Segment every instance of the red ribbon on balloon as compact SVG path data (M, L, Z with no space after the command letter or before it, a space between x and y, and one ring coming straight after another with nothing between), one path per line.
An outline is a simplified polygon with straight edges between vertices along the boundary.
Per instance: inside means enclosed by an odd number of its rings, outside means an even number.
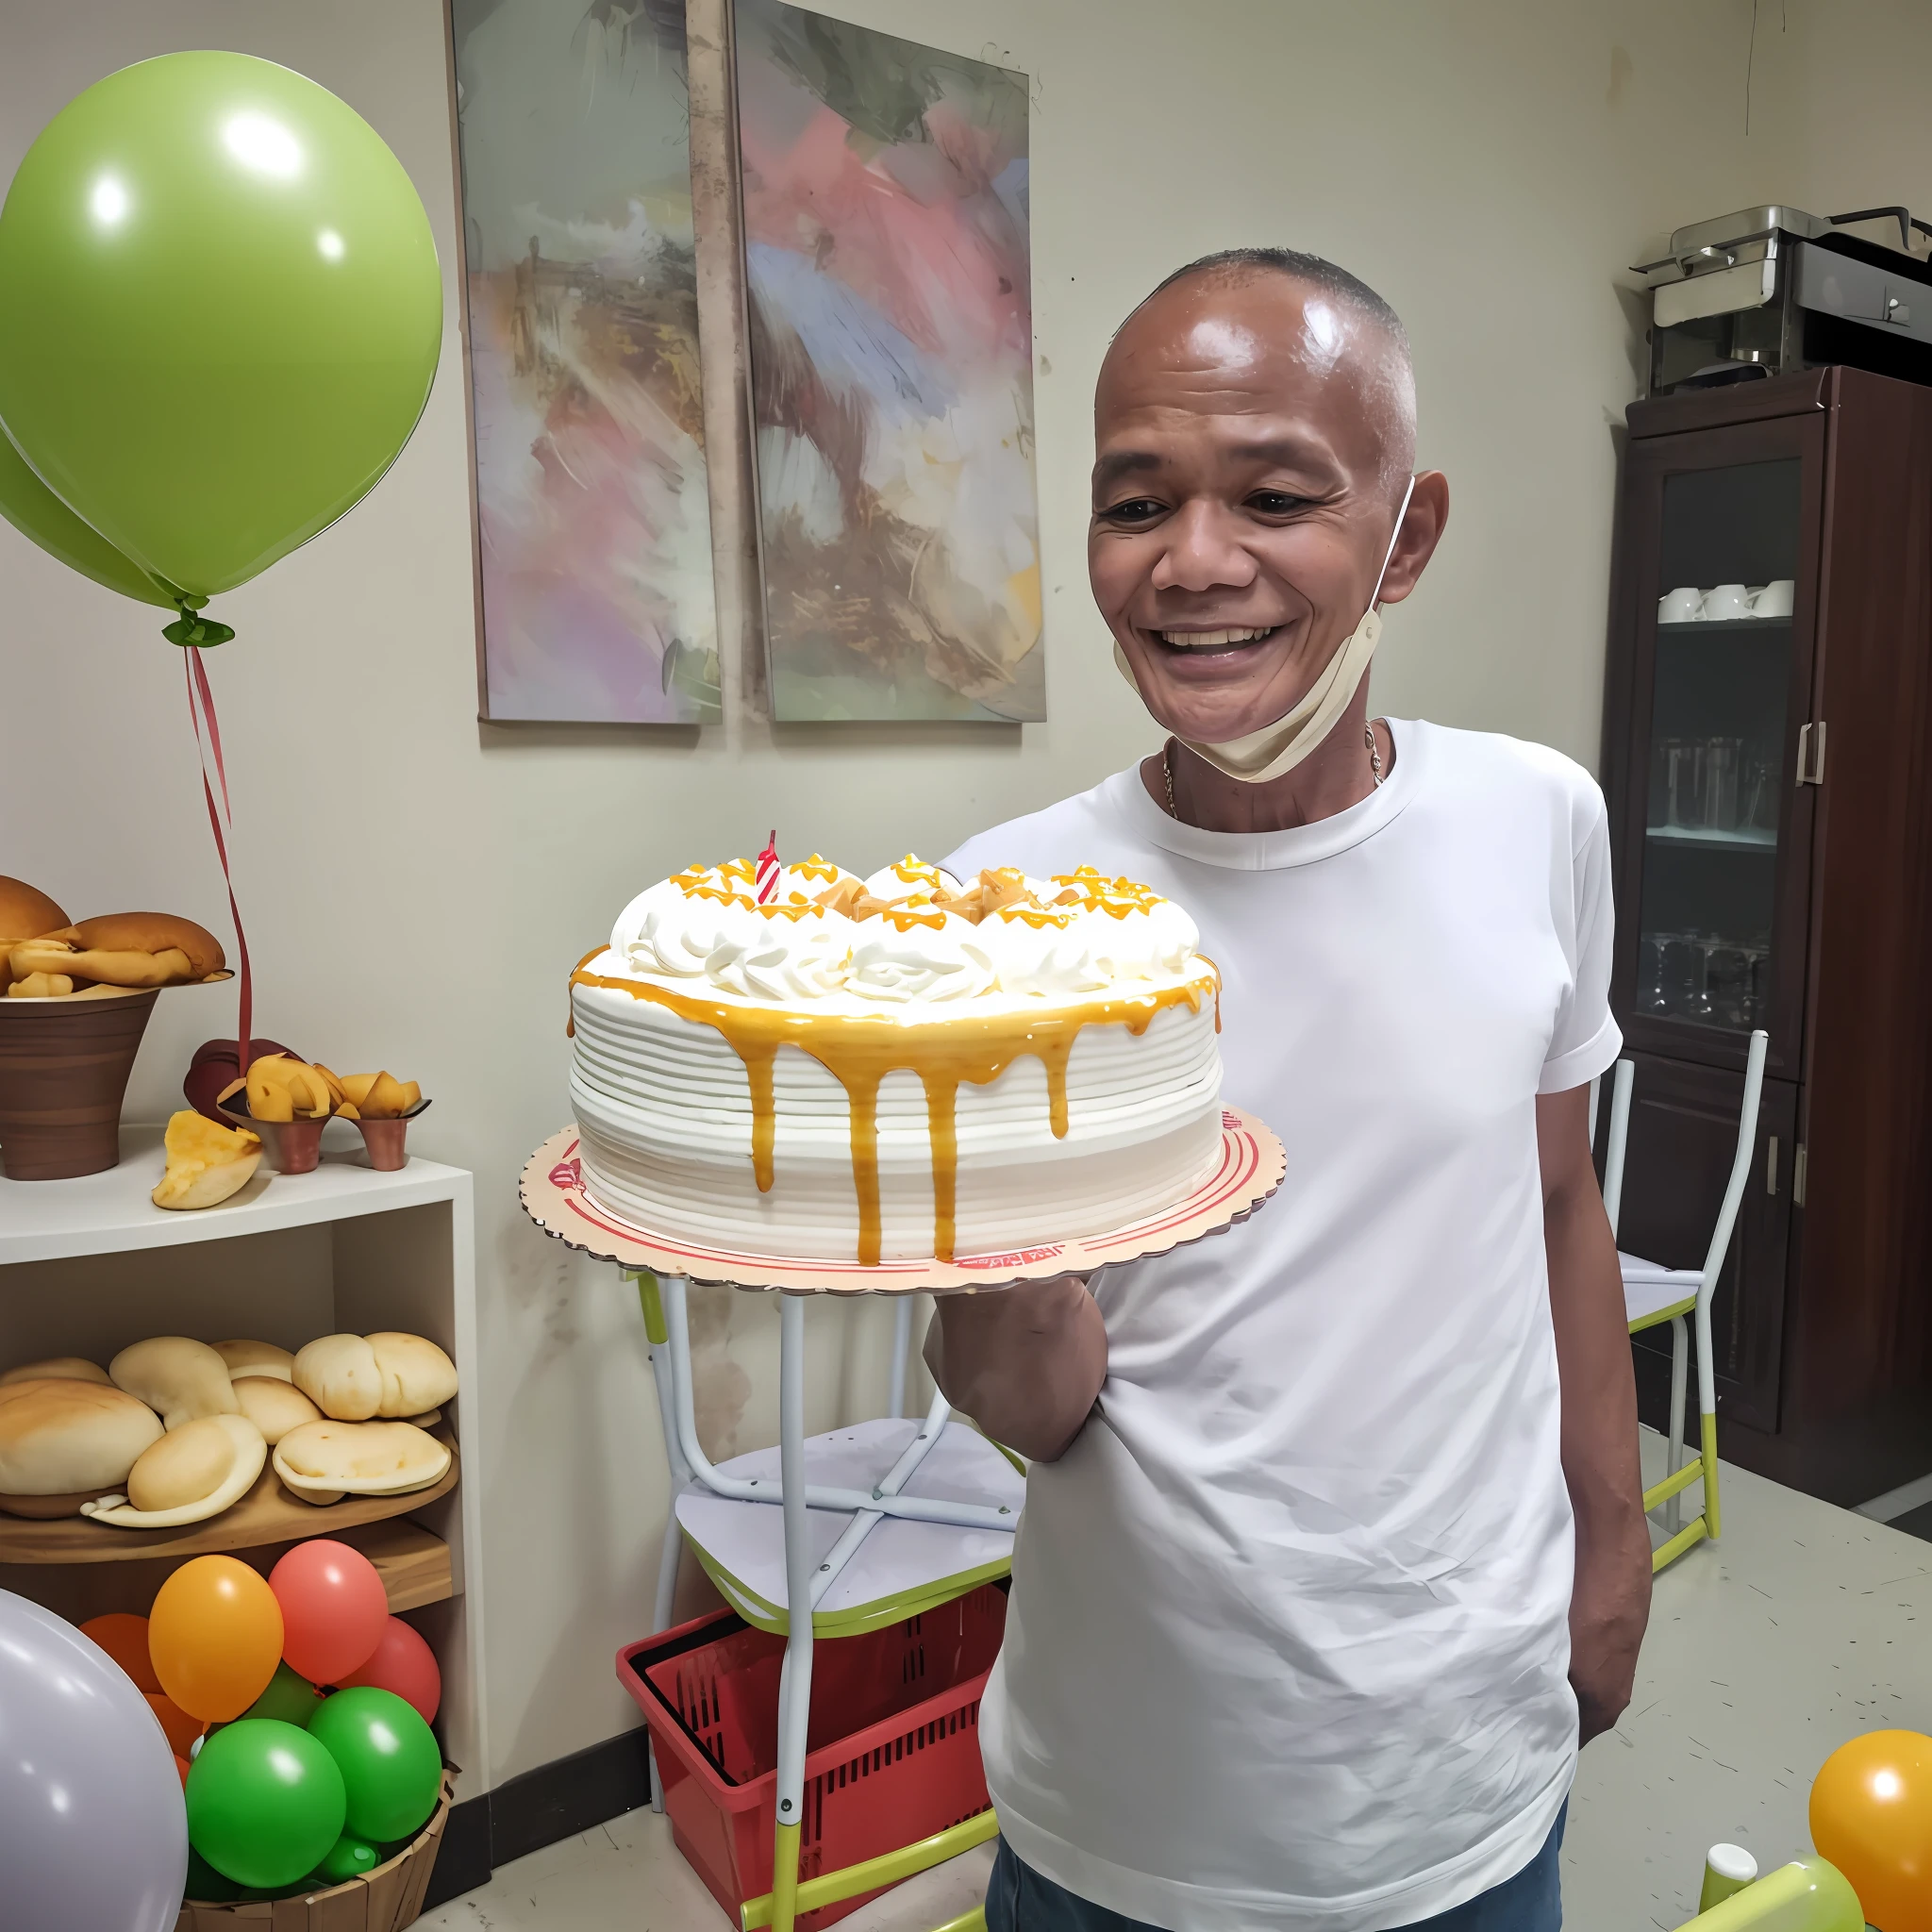
M205 797L213 837L224 874L239 953L239 1019L238 1041L240 1072L245 1075L249 1065L252 1026L252 971L249 953L233 885L229 851L232 835L232 815L214 700L199 646L182 646L190 711L201 764ZM216 788L220 791L220 807L216 802Z

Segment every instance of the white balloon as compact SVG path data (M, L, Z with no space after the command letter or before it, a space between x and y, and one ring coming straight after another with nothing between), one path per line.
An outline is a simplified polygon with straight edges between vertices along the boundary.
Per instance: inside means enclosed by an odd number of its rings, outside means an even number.
M172 1932L179 1912L187 1874L188 1843L185 1804L172 1749L141 1690L108 1655L69 1623L27 1599L0 1590L0 1921L10 1927L86 1927L88 1932Z

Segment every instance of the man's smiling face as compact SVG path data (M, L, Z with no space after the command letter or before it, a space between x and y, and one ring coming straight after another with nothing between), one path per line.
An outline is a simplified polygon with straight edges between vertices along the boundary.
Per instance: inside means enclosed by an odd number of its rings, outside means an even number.
M1157 292L1120 331L1103 366L1095 399L1096 457L1089 552L1091 591L1157 720L1182 738L1222 743L1274 724L1304 697L1370 604L1413 458L1413 387L1405 352L1377 321L1321 288L1270 271L1233 278L1204 274ZM1407 594L1392 572L1384 596Z

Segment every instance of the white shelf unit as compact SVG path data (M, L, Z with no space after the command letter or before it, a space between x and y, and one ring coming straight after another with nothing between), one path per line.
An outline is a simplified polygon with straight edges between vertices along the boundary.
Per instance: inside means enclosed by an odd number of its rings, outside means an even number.
M458 1768L458 1799L476 1796L489 1787L480 1595L480 1446L472 1175L419 1158L392 1174L370 1170L360 1154L326 1152L317 1171L302 1175L258 1174L243 1191L217 1208L189 1213L156 1209L148 1196L162 1169L161 1126L124 1125L119 1166L80 1179L0 1183L0 1369L55 1355L78 1355L105 1364L123 1345L162 1332L208 1341L257 1337L293 1350L319 1334L396 1329L424 1334L449 1352L458 1368L460 1392L443 1413L460 1457L461 1478L452 1492L395 1521L419 1524L439 1578L406 1593L402 1605L437 1651L444 1686L437 1725L447 1759ZM165 1551L95 1562L6 1562L7 1518L0 1517L0 1585L70 1615L115 1607L142 1611L177 1560ZM432 1538L448 1546L447 1583ZM310 1534L330 1533L321 1511ZM235 1554L256 1558L275 1544Z

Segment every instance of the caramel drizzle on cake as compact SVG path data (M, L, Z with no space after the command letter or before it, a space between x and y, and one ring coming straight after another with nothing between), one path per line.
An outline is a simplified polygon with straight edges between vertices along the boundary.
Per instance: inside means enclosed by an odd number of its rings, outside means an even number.
M1032 1011L1022 1008L984 1015L964 1014L911 1023L891 1016L811 1013L793 1008L744 1005L678 991L651 981L602 975L585 970L601 948L581 961L570 983L626 993L721 1033L745 1067L752 1106L752 1158L757 1187L763 1193L773 1188L775 1130L774 1062L779 1046L794 1045L823 1065L844 1088L849 1103L851 1162L858 1212L860 1266L879 1263L881 1240L876 1111L879 1088L890 1072L917 1073L924 1090L935 1205L935 1256L954 1259L957 1192L957 1094L961 1083L989 1086L1020 1058L1039 1058L1046 1073L1052 1133L1062 1140L1068 1132L1067 1068L1077 1035L1089 1024L1121 1024L1139 1037L1161 1009L1182 1004L1198 1013L1204 996L1213 996L1219 1028L1219 971L1208 963L1182 984Z

